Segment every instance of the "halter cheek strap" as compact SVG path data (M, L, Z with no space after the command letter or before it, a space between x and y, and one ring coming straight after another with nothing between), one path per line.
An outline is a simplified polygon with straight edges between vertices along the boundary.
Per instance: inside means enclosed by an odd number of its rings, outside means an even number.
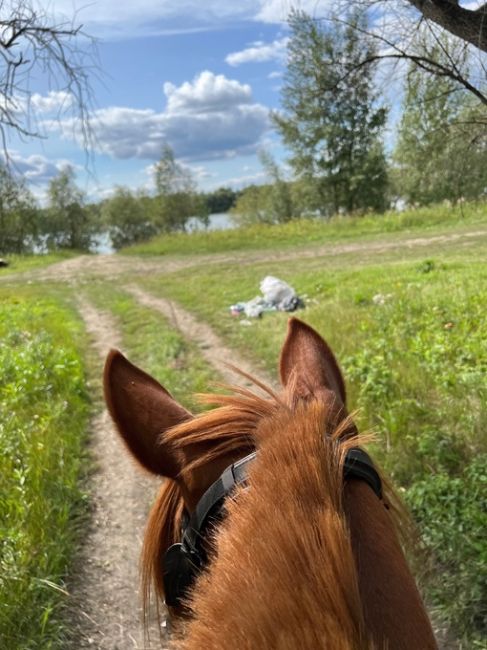
M205 532L222 518L224 501L237 487L246 483L249 464L255 459L257 452L253 452L225 469L220 478L211 485L201 498L191 516L183 515L181 543L174 544L166 551L163 561L163 580L166 605L171 606L180 606L198 574L204 567L207 561L207 555L203 544ZM382 486L380 478L368 454L358 447L349 450L346 455L343 467L344 479L354 478L365 481L380 499L382 499Z

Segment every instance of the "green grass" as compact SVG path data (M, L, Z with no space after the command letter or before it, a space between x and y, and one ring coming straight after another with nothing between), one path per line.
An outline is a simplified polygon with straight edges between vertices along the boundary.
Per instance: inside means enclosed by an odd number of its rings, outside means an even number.
M383 215L373 215L362 217L335 217L327 221L320 219L298 219L282 225L256 225L230 230L159 236L148 242L126 248L122 252L127 254L164 255L172 254L185 255L259 249L276 249L356 239L361 241L379 235L395 239L399 233L403 233L453 230L487 225L487 203L467 204L461 207L450 207L443 205L400 212L390 212Z
M59 251L61 252L51 253L43 255L10 255L0 256L8 262L10 266L6 267L0 268L0 279L13 273L28 271L44 267L73 257L79 254L79 252L67 251Z
M485 631L485 569L487 562L487 546L483 540L482 498L486 498L487 420L485 405L487 398L487 350L485 345L487 290L487 271L478 242L471 242L471 248L440 248L436 257L424 258L424 249L408 251L402 260L392 251L378 258L370 256L311 259L289 264L283 262L250 266L223 265L210 268L197 267L171 275L146 279L143 283L148 290L173 298L211 324L224 340L270 372L275 372L278 351L284 338L287 314L271 313L245 327L228 313L228 305L257 295L259 281L269 272L286 280L310 300L306 309L296 314L323 334L336 352L349 386L350 406L359 409L358 419L362 430L374 430L378 438L374 452L398 485L407 490L406 495L424 535L425 544L434 554L435 569L429 587L429 598L469 648ZM466 499L461 490L470 491L476 483L478 498ZM376 304L373 296L384 295L384 304ZM469 543L460 541L468 534Z
M89 408L84 365L79 353L83 337L80 321L65 303L52 297L39 298L34 289L17 288L13 290L0 289L0 409L2 416L0 423L0 619L0 647L11 650L60 647L63 632L60 613L65 597L63 593L66 570L74 550L77 529L76 522L83 510L84 497L78 484L85 460L84 443Z

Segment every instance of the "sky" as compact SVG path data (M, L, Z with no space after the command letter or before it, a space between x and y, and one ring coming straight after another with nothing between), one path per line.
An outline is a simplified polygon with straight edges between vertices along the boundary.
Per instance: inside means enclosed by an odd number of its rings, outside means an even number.
M94 100L90 120L96 142L89 161L70 113L71 96L50 87L41 74L32 86L31 104L45 138L22 141L12 136L8 148L18 170L24 175L34 193L42 200L49 180L68 163L74 166L79 184L93 201L109 196L117 184L133 189L153 187L152 166L160 157L163 145L168 142L179 161L191 169L200 189L207 191L223 186L241 187L264 178L257 154L261 148L269 149L280 163L286 155L270 122L269 112L278 108L287 40L286 18L292 5L286 0L241 0L237 3L220 0L140 0L136 4L115 0L53 0L41 5L44 11L55 16L58 22L75 17L75 24L82 24L85 32L97 39L98 68L90 77ZM314 14L326 9L327 0L303 0L296 5ZM62 107L61 119L56 117Z
M108 197L118 184L133 189L153 190L153 165L160 157L164 144L169 144L180 162L190 168L200 190L209 191L222 186L237 188L266 179L257 155L260 149L269 150L280 164L285 164L287 154L271 125L270 112L279 108L288 32L286 22L291 7L300 8L315 16L322 16L334 3L330 0L141 0L133 3L123 0L33 0L59 23L72 20L97 41L97 66L90 75L94 102L89 116L95 143L88 159L79 132L70 116L71 96L53 89L41 73L33 79L31 104L44 137L22 141L12 135L7 146L15 166L25 177L33 193L42 201L49 181L68 163L76 170L78 185L95 201ZM391 90L391 115L397 117L399 110L398 90ZM470 8L477 4L473 0L461 3ZM390 126L385 142L393 137ZM81 39L80 49L88 45ZM55 119L61 107L61 119Z

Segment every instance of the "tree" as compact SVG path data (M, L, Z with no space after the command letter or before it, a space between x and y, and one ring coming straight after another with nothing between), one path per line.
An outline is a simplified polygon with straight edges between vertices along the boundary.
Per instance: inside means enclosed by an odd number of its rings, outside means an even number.
M459 38L472 44L479 49L487 52L487 33L485 28L487 20L487 2L476 9L469 9L459 6L459 0L408 0L408 2L420 12L424 18L432 21Z
M212 192L205 194L204 198L207 208L209 214L222 213L228 212L235 204L237 197L237 192L227 187L220 187Z
M242 190L239 195L235 205L231 211L232 216L235 222L240 225L249 225L257 223L265 223L270 224L275 222L269 209L270 197L272 190L271 185L250 185Z
M421 70L436 76L449 78L462 88L470 93L483 105L487 107L487 94L485 90L485 83L487 68L483 48L479 49L481 40L487 42L485 32L480 40L468 38L461 19L456 25L456 29L439 19L442 12L445 18L449 11L467 18L476 20L478 29L483 32L487 5L479 9L478 13L459 7L457 0L397 0L393 3L389 0L337 0L334 16L326 15L315 19L319 22L332 22L347 25L352 24L345 16L352 9L368 12L373 21L373 29L358 25L354 27L362 35L373 40L376 46L373 54L357 62L356 67L360 68L371 63L385 63L382 69L390 80L397 74L402 76L404 69L403 62L411 62ZM435 56L437 48L441 49L448 32L456 36L457 50L463 48L460 60L464 60L466 55L475 60L475 74L466 74L457 64L457 58L448 56L447 50L441 59Z
M205 203L197 194L194 180L189 169L184 167L175 160L174 153L170 146L166 145L163 150L161 158L155 167L154 173L156 189L156 206L157 214L155 222L159 230L168 232L180 230L184 231L188 220L195 215L205 221L207 214Z
M269 152L262 150L259 154L260 161L272 182L269 193L267 209L270 214L270 219L274 222L282 223L290 220L296 216L292 199L290 185L282 177L282 173L279 167Z
M373 55L374 47L371 39L361 36L359 30L368 28L364 14L355 12L347 25L332 23L326 28L302 12L292 11L290 17L291 36L288 47L288 62L282 96L285 114L274 113L273 119L285 143L292 151L291 164L298 177L313 185L319 209L326 214L336 213L342 210L349 212L368 209L383 210L386 206L387 171L382 139L382 134L387 114L385 107L379 104L373 85L375 68L373 63L357 67L358 62Z
M48 191L49 202L48 209L45 211L43 229L46 236L46 243L49 248L65 248L83 250L88 250L92 242L93 230L88 213L84 208L84 197L82 191L76 186L74 169L70 166L66 166L58 175L50 181Z
M38 78L44 79L52 90L58 93L57 98L64 98L57 106L58 115L67 111L78 118L86 145L91 140L88 113L91 103L91 90L88 73L97 64L93 41L74 23L65 22L59 23L31 0L5 0L0 3L0 53L2 64L0 72L0 135L2 139L4 154L8 163L7 133L15 132L22 137L41 137L37 118L34 86Z
M141 196L136 197L127 188L121 187L117 187L115 191L114 196L105 202L102 209L104 222L107 224L111 240L115 249L119 249L123 247L137 242L146 240L155 235L157 231L155 225L150 221Z
M23 181L14 177L6 167L0 165L0 253L15 253L19 254L32 251L37 241L37 224L38 210L33 197L26 187Z
M396 185L399 195L410 203L423 205L444 200L456 201L461 198L475 199L482 195L487 187L486 156L484 125L476 122L478 106L469 93L458 86L451 78L423 73L412 63L408 72L402 114L394 156ZM455 56L451 50L454 46L445 39L442 50L438 48L434 55L441 61L446 51ZM456 55L458 68L462 66L460 57Z

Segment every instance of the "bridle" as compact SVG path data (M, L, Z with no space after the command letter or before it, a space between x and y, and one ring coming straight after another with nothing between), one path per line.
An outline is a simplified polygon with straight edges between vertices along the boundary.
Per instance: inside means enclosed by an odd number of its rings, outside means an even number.
M238 486L246 484L249 464L255 459L257 452L253 452L226 468L222 474L205 492L191 515L184 512L181 529L181 542L173 544L165 553L162 563L165 601L168 606L178 607L183 605L189 591L198 575L205 566L208 560L205 544L205 533L224 517L224 501ZM349 450L346 455L343 467L343 480L353 478L366 482L380 499L382 499L382 487L381 480L368 454L360 448L356 447Z

